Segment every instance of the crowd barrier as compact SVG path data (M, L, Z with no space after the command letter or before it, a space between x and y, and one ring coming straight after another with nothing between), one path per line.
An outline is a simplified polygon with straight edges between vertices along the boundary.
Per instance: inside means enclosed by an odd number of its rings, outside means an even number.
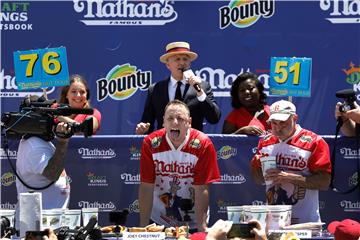
M109 225L108 212L114 210L129 209L130 213L127 220L128 226L137 226L139 221L138 190L140 177L139 172L139 166L140 150L143 136L136 136L124 135L122 136L96 136L86 139L82 137L73 137L70 141L68 155L66 163L66 170L71 180L71 190L70 209L76 209L86 207L98 207L100 211L99 219L100 225ZM250 177L249 162L255 151L259 137L251 137L236 135L210 135L216 148L221 175L221 182L211 185L211 224L220 218L227 219L226 206L233 205L264 204L265 194L265 187L254 183ZM360 221L360 189L358 188L353 192L345 195L329 190L320 192L320 210L323 222L328 223L332 220L350 218ZM354 139L343 137L337 140L336 156L336 185L339 190L348 190L357 183L358 144ZM16 205L16 190L15 177L6 158L3 148L1 154L1 209L14 209ZM8 154L14 164L16 160L18 141L10 141ZM330 136L323 136L332 150L334 138Z

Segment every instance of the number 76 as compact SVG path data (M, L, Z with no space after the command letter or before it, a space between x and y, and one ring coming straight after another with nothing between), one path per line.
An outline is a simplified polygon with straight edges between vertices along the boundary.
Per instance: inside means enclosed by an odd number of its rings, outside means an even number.
M60 55L56 52L47 52L43 55L42 60L42 67L45 72L46 73L50 75L54 75L58 74L61 70L61 64L57 59ZM20 60L23 61L28 61L28 62L26 69L26 77L33 77L34 67L39 57L40 56L36 53L32 53L34 54L28 54L20 55Z

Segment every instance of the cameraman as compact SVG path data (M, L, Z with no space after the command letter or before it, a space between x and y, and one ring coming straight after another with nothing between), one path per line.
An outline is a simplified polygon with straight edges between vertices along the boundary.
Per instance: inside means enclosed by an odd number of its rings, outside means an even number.
M340 111L340 106L342 106L342 102L337 102L336 106L335 107L335 118L337 119L341 118L341 119L343 123L341 127L341 131L344 135L349 137L353 137L358 135L357 132L359 131L357 126L360 122L360 107L355 101L354 104L355 108L347 111L343 112Z
M67 208L69 203L70 191L70 185L64 168L65 164L65 159L67 151L69 138L63 138L57 137L55 145L50 141L47 141L41 138L41 136L26 136L20 140L17 157L16 166L16 170L19 176L29 187L38 188L42 188L48 185L52 182L55 182L48 187L40 191L42 192L42 209L63 208ZM56 126L56 132L67 134L71 131L67 123L61 122ZM16 182L18 197L19 199L20 193L25 193L32 189L27 188L17 177Z

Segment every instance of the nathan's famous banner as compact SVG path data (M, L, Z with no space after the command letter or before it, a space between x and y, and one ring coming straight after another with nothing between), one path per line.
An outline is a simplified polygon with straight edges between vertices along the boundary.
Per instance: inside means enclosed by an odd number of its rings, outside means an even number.
M105 135L133 134L136 124L140 121L149 85L169 77L169 70L158 59L165 51L166 44L173 41L188 41L192 50L199 54L198 59L192 63L192 69L196 75L209 82L222 112L220 123L213 125L206 123L203 131L209 133L220 133L224 119L231 110L230 87L237 75L245 71L251 71L257 74L264 85L268 95L268 104L287 96L270 96L270 58L312 58L311 79L309 89L305 97L293 97L292 101L296 104L300 118L299 122L304 127L325 135L334 133L335 126L334 109L335 103L343 100L335 98L335 92L341 89L352 88L359 97L360 67L360 21L359 5L357 1L277 1L273 0L257 1L238 0L234 1L128 1L124 0L102 1L74 1L1 1L0 27L2 35L0 72L1 112L17 111L21 100L27 94L42 94L42 89L20 89L15 76L13 57L14 52L50 48L65 47L67 52L68 73L82 75L88 80L91 90L90 98L92 106L100 110L103 117L101 128L98 134ZM46 88L49 99L59 98L59 86Z

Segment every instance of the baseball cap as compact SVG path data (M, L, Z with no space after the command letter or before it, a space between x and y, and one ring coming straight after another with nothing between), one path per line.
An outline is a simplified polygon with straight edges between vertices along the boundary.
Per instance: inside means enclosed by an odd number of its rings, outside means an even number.
M268 120L268 121L273 120L285 121L290 117L288 116L292 115L296 114L296 108L294 104L288 101L284 100L281 100L274 103L270 106L270 116Z
M336 240L357 240L360 236L360 223L354 220L350 219L346 219L342 221L335 221L331 222L328 226L328 231L333 234Z

